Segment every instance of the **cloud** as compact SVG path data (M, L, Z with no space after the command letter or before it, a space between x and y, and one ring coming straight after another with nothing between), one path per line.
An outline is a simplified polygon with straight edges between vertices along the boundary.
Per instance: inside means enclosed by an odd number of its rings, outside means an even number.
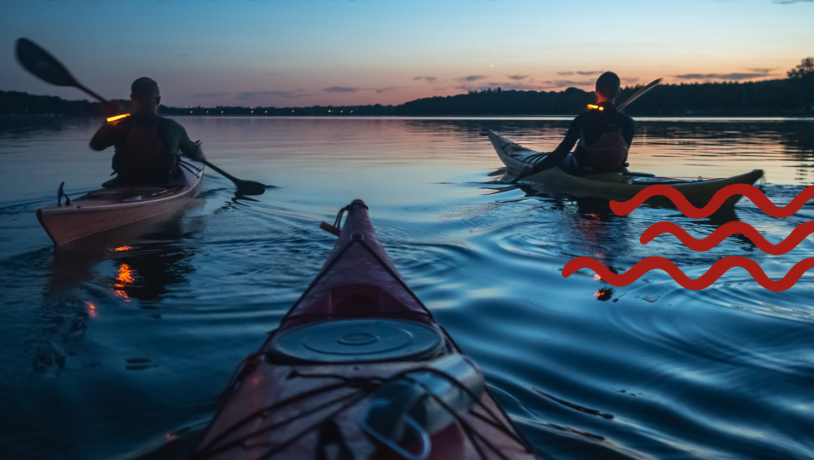
M773 3L780 4L790 4L799 3L810 2L814 2L814 0L775 0L775 2Z
M604 73L604 71L600 70L596 71L567 71L559 72L556 74L563 76L570 76L575 74L583 76L597 75L598 74Z
M382 88L378 89L375 89L376 94L383 93L381 92L391 91L396 89L399 88L395 86L391 86L389 87Z
M436 77L432 76L418 76L413 78L414 81L419 81L423 79L423 80L430 83L435 81L436 79Z
M465 82L472 82L484 79L488 78L487 77L482 75L471 75L473 76L469 76L457 78L458 81Z
M716 73L704 74L694 73L677 75L673 75L673 77L685 80L714 80L737 81L753 79L754 78L765 77L771 69L749 69L754 72L736 72L723 74L721 73Z
M514 80L522 80L528 78L528 76L524 75L509 75L508 78Z
M190 95L189 97L198 98L219 98L233 94L230 92L211 92L209 93L199 93Z
M583 80L579 81L571 80L549 80L541 82L541 84L548 88L577 87L591 86L595 84L595 82L591 80Z
M333 87L324 88L323 90L324 92L333 93L353 93L359 90L357 89L359 88L344 87L338 86L331 86Z
M749 70L750 72L761 73L765 75L769 74L773 69L769 68L750 68L746 70Z
M237 93L237 100L242 101L250 101L266 97L274 97L287 99L292 98L307 96L303 89L300 89L292 91L272 90L266 91L248 91Z

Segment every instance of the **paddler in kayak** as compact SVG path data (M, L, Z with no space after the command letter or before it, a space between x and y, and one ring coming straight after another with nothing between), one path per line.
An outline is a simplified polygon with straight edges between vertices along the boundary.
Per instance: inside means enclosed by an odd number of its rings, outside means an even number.
M572 121L564 139L555 150L522 176L536 173L560 165L569 173L575 175L605 172L624 171L628 153L634 134L634 122L632 118L616 110L615 101L621 91L620 79L614 72L605 72L596 81L596 104L589 105L587 111L579 115ZM578 142L576 150L571 154L571 148Z
M193 160L202 161L205 157L200 147L200 141L191 142L183 126L176 122L157 115L161 97L157 83L150 78L142 77L132 83L130 96L134 113L108 121L97 131L90 142L90 147L98 152L114 145L115 150L112 165L116 178L105 183L105 187L144 185L167 187L184 187L184 176L178 165L178 151Z

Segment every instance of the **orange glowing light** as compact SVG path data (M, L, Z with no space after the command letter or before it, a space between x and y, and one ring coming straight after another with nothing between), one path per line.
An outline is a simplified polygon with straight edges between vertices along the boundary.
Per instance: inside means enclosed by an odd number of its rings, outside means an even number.
M127 264L122 264L119 269L119 273L117 279L121 283L116 287L123 287L127 285L132 285L134 281L133 271L131 267Z
M601 279L601 276L596 274L594 274L593 277L594 279L599 280Z
M190 113L193 113L193 111L190 111Z
M588 109L603 111L604 109L604 107L592 104L588 104Z
M87 304L88 306L88 314L91 318L95 318L97 315L96 308L93 304L88 302Z
M116 294L127 299L129 297L123 289L135 283L135 273L133 269L127 264L122 264L119 269L118 275L113 285L115 289L114 290Z
M129 246L123 246L113 249L117 252L129 251L133 248Z
M222 110L221 113L224 113Z
M332 112L330 111L332 110L328 110L328 113Z
M115 121L126 117L130 116L130 114L123 114L121 115L115 116L107 118L106 121L109 122Z
M254 112L252 109L251 113L253 114Z

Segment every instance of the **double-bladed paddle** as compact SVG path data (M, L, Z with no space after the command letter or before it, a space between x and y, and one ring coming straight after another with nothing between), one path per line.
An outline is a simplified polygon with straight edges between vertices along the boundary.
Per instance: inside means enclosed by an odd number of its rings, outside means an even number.
M41 47L30 40L23 38L19 38L16 43L16 51L17 59L23 67L37 77L53 85L78 88L103 103L108 103L108 101L78 82L70 73L67 68ZM234 177L204 159L203 163L233 182L237 187L238 195L262 195L265 191L267 186L258 182L242 180Z

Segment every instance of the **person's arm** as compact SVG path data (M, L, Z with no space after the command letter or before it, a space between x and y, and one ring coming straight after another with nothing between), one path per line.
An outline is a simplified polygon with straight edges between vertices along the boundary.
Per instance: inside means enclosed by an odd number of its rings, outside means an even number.
M107 122L101 126L94 135L90 142L90 148L96 151L101 151L115 144L116 132L116 128L115 130L116 123Z
M178 148L184 156L196 161L204 161L206 158L200 146L200 141L193 142L190 140L186 131L180 124L172 120L164 119L170 124L173 131L178 140Z
M564 139L556 149L533 167L533 172L535 173L552 168L560 164L563 160L570 152L574 145L579 141L581 126L579 117L576 117L571 123Z
M629 118L629 122L628 133L626 133L624 137L629 146L632 146L632 143L635 131L635 121L631 118Z

